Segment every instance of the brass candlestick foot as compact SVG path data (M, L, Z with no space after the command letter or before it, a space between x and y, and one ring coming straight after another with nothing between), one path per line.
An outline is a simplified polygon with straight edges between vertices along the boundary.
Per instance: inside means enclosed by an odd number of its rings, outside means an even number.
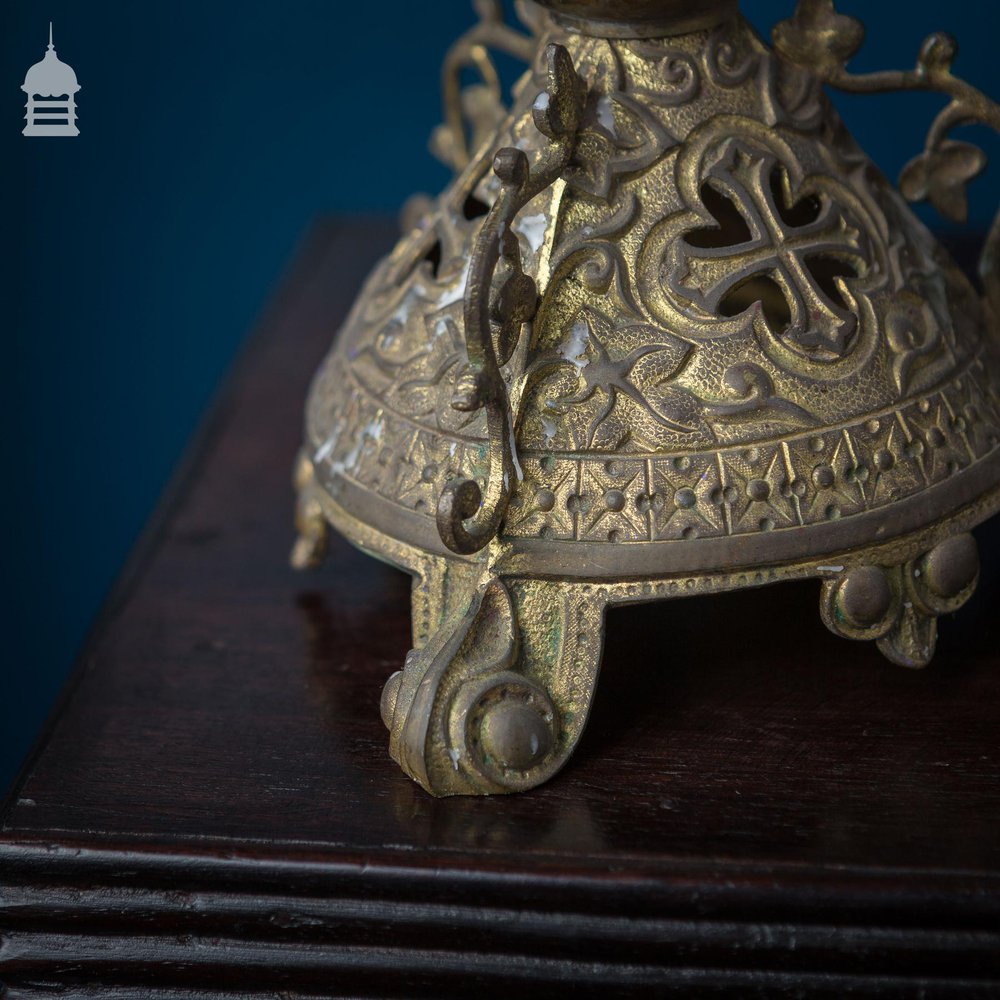
M390 752L407 774L435 795L521 791L545 781L567 761L584 727L595 688L601 652L603 606L598 588L532 580L505 581L496 578L470 581L456 596L457 608L438 622L427 642L409 654L404 669L389 679L383 697L383 716L391 733ZM439 591L449 570L441 559L417 582L415 590Z

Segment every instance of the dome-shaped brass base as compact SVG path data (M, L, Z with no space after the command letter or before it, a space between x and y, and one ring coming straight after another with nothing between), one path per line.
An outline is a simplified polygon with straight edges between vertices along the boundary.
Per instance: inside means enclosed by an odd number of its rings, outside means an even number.
M492 14L455 48L446 77L451 96L463 60L484 71L486 83L464 97L475 118L466 129L454 107L434 143L459 174L437 201L416 204L400 244L373 274L311 388L299 468L297 566L318 563L331 524L361 547L413 574L413 651L387 684L381 703L393 758L434 795L520 791L546 780L565 763L585 725L600 665L605 607L818 577L822 621L839 636L873 641L897 664L922 667L933 655L937 617L962 605L976 585L980 565L969 529L1000 508L1000 418L995 229L987 245L984 301L852 140L823 95L822 81L849 89L934 87L954 98L902 180L903 192L954 212L964 207L964 181L982 165L979 152L945 138L949 125L974 117L1000 126L997 107L950 74L950 43L937 36L926 44L919 72L853 78L841 66L861 41L860 26L824 2L807 2L775 31L776 55L720 3L710 26L682 34L618 30L583 4L554 3L556 21L531 10L539 52L506 114L483 53L485 43L523 54L530 45ZM678 18L692 4L640 5Z

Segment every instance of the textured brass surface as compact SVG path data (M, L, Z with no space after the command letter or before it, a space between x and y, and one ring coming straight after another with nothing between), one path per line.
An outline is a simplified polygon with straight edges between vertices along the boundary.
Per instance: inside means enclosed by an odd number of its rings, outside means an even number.
M317 565L331 524L363 548L413 573L413 652L387 683L381 706L393 758L434 795L520 791L541 783L565 763L586 722L599 668L606 606L818 577L822 621L839 636L874 641L891 661L917 668L932 658L938 617L962 605L976 586L979 562L969 530L1000 507L999 225L984 247L981 297L905 204L926 197L951 219L965 217L965 183L986 165L981 150L947 137L954 125L978 120L1000 129L998 106L950 73L955 43L943 34L927 39L913 71L853 75L843 67L863 41L863 28L824 0L806 0L775 29L773 51L726 4L554 2L522 5L524 31L503 22L500 4L481 3L481 22L457 43L444 68L446 116L431 145L458 173L439 199L416 198L405 211L404 236L367 282L311 388L299 467L296 566ZM895 189L856 146L822 92L824 84L852 91L928 89L950 98ZM509 109L502 107L490 47L531 61ZM695 7L713 26L677 34ZM462 90L459 75L471 65L484 81Z

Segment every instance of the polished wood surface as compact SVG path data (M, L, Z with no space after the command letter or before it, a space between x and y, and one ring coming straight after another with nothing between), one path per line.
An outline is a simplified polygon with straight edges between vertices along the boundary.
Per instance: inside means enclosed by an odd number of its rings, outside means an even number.
M770 995L1000 996L1000 529L982 529L983 579L974 601L943 625L939 654L922 673L893 667L872 647L836 639L819 622L817 583L612 611L597 703L582 743L565 771L539 791L505 798L433 800L391 762L378 706L382 681L401 665L409 644L409 579L336 539L327 566L304 576L288 568L292 502L290 478L307 382L375 257L393 238L387 223L360 221L321 224L312 234L98 626L65 698L8 801L0 835L0 976L10 997L507 996L515 989L561 996Z

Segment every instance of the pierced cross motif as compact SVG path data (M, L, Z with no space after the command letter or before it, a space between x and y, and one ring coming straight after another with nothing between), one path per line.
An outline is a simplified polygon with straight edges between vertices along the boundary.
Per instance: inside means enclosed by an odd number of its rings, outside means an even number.
M707 227L688 229L681 238L672 270L663 275L675 292L712 316L731 317L759 307L772 330L787 347L814 360L838 360L850 353L859 320L848 304L844 278L861 277L868 271L868 249L862 230L849 219L843 208L822 191L802 193L796 200L787 172L771 152L734 142L727 144L702 181L701 199Z

